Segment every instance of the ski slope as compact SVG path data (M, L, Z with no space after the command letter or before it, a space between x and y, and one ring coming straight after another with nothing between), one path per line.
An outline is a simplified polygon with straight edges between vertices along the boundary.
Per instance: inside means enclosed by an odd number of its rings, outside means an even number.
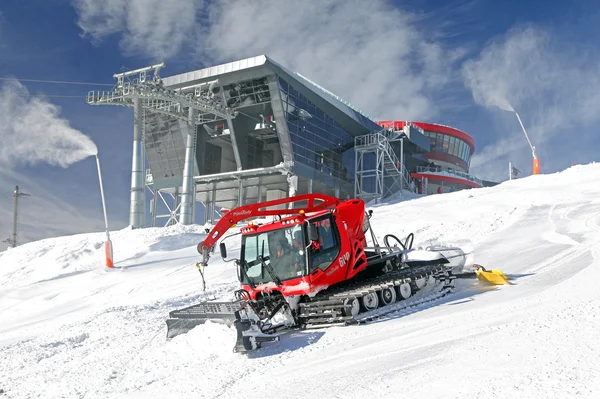
M380 240L387 232L402 236L414 231L416 242L470 240L475 247L475 261L489 268L499 268L512 277L514 285L490 286L476 280L457 280L457 290L445 298L367 325L292 332L250 355L232 353L236 332L224 325L208 323L169 341L165 340L168 311L198 302L203 292L200 276L194 265L199 258L195 246L204 236L201 226L178 226L111 232L118 269L106 270L103 265L103 233L68 236L29 243L0 254L0 393L9 398L152 398L180 397L217 398L276 396L282 398L361 398L365 397L508 398L600 397L600 240L600 165L590 163L550 175L539 175L503 183L495 187L462 191L373 207L372 225ZM206 271L207 293L212 298L229 299L237 284L235 268L215 255Z

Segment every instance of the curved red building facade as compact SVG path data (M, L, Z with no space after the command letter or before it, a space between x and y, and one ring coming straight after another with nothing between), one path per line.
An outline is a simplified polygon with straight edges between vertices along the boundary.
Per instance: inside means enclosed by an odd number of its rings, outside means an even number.
M421 129L430 142L430 150L422 155L423 163L410 171L413 178L419 180L420 192L429 194L454 191L467 188L478 188L483 186L483 182L469 174L470 161L475 151L475 140L465 132L449 126L432 123L399 121L380 121L376 123L382 127L399 131L409 123Z

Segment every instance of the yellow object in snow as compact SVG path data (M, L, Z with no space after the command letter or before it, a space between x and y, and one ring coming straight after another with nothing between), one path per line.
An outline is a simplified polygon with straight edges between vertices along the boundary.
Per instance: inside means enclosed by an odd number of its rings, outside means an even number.
M474 265L477 269L476 273L479 280L485 282L496 285L512 284L507 280L511 279L502 272L503 271L497 270L486 270L483 266L479 265Z

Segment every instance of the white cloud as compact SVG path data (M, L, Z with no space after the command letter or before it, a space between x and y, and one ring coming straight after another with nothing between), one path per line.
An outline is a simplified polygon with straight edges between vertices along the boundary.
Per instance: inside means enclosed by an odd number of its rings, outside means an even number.
M318 0L299 2L291 0L229 0L205 4L199 1L141 1L111 0L104 3L91 0L77 0L74 4L78 11L80 28L96 40L117 32L126 52L141 54L154 59L173 56L184 46L194 49L197 58L207 64L219 63L261 54L267 54L291 69L299 72L356 105L374 117L381 118L421 119L433 116L444 106L433 96L454 79L455 64L463 53L460 49L449 52L436 43L429 40L421 28L422 19L401 10L384 0L369 1L368 6L361 0Z
M109 35L117 33L122 34L121 45L123 51L127 54L143 54L158 59L167 58L177 53L186 41L194 39L196 18L197 12L203 4L203 0L72 0L78 14L78 23L84 34L89 35L94 42L98 42Z
M492 42L480 53L479 57L464 64L463 73L466 85L471 89L476 102L491 109L496 109L502 122L496 136L487 138L491 143L473 158L472 167L475 172L491 179L506 179L508 162L512 161L522 166L524 172L531 173L531 151L514 113L498 109L516 109L520 116L542 163L542 171L551 172L565 167L566 160L584 157L592 151L584 146L569 146L569 154L565 153L565 140L583 143L596 136L595 124L600 120L600 114L596 111L600 105L600 54L594 49L578 48L575 43L563 43L560 36L533 26L514 28L502 37Z
M12 167L22 164L32 164L43 162L64 167L97 153L96 146L89 137L69 126L68 121L59 117L60 108L51 103L46 101L42 98L30 97L27 89L15 80L0 85L0 140L2 144L0 148L0 166L7 167Z

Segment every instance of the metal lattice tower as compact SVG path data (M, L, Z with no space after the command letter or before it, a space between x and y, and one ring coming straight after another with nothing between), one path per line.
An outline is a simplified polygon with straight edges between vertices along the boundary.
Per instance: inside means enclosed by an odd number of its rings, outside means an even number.
M403 143L404 137L402 134L387 129L384 129L367 135L355 137L355 144L356 157L355 166L355 197L363 199L367 201L375 199L379 202L400 190L401 192L409 187L410 176L404 165L403 158ZM401 155L399 159L389 143L399 141L401 144ZM364 159L366 154L372 154L375 162L373 168L367 165L369 162ZM368 181L374 181L374 191L366 191L365 186Z
M188 125L188 135L186 141L185 166L182 182L181 203L179 209L180 223L189 225L193 222L195 195L193 178L196 141L196 126L219 119L225 119L229 128L233 133L232 119L239 113L228 107L220 100L213 98L211 88L219 82L216 80L193 87L193 92L187 92L165 88L159 75L160 69L166 65L162 63L147 67L113 75L117 82L111 91L89 91L86 100L89 105L114 105L134 108L134 129L130 216L130 225L134 228L145 227L145 194L144 189L147 179L144 173L143 131L144 125L143 119L146 113L158 113L186 121Z

